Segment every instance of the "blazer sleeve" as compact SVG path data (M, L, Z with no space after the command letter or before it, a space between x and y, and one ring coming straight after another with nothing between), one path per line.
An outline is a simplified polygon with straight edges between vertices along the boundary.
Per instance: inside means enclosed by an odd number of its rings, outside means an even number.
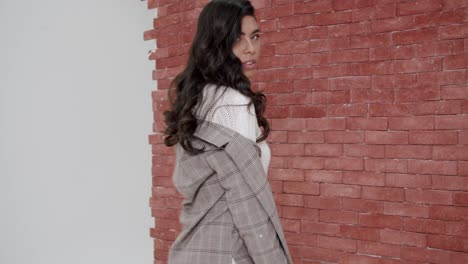
M285 237L280 229L277 211L272 194L271 188L261 162L259 155L259 151L254 139L246 137L237 130L234 138L224 147L224 151L216 151L214 154L207 156L208 163L217 174L219 181L225 192L227 204L232 216L233 222L246 246L250 256L254 263L283 264L291 263L287 257L289 253L287 249L287 245L282 245L277 233L277 231L281 232L281 237ZM276 220L276 228L271 219ZM247 114L248 113L241 113L240 117ZM245 106L243 111L248 112ZM240 119L236 122L242 122Z

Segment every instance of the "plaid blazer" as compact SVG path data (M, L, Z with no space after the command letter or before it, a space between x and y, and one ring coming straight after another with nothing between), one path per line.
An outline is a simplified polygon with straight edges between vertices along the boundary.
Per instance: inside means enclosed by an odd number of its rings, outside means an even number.
M173 175L173 181L177 191L184 196L183 207L179 218L183 228L169 249L168 264L230 264L234 257L236 264L293 264L277 211L270 185L260 160L261 150L254 141L229 128L213 122L205 120L201 121L194 134L196 138L191 142L196 148L205 147L205 152L195 155L188 154L178 143L176 149L176 162Z

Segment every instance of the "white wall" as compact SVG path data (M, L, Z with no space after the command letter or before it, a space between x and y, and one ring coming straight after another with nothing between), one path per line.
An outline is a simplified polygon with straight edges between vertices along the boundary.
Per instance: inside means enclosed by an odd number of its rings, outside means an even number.
M148 61L147 52L154 47L154 41L143 41L143 31L151 29L155 10L147 10L145 1L135 0L41 0L0 0L0 264L104 264L152 263L153 243L148 230L154 226L148 203L151 192L151 150L148 140L152 127L151 90L157 86L150 76L154 61Z

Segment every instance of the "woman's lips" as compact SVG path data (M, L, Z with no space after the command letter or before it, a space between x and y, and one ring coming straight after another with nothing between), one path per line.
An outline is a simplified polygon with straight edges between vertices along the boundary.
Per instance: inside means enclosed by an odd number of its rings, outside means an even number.
M249 60L244 62L243 63L243 68L246 69L255 69L256 67L256 60Z

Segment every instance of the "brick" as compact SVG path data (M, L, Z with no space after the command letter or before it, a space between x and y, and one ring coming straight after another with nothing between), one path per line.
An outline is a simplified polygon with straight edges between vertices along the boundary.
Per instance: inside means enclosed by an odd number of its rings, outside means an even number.
M304 194L309 195L319 195L319 185L318 183L306 182L291 182L285 181L283 185L283 191L286 193Z
M323 223L311 221L307 221L303 220L302 222L301 220L301 232L325 235L333 235L331 236L337 235L340 231L340 226L339 224L327 223Z
M418 82L418 86L444 85L450 85L465 84L466 74L465 70L450 70L452 71L434 72L417 73ZM445 97L443 92L441 98L446 99L461 99L456 97L454 98L449 98ZM467 85L464 85L465 89L464 90L468 90ZM463 88L463 86L457 86ZM444 92L444 89L441 91Z
M348 62L363 61L368 61L369 59L369 50L367 49L352 49L348 50L345 50L331 51L329 55L329 62L332 63Z
M435 160L468 160L468 146L434 146L432 158Z
M316 14L315 19L314 25L329 25L345 23L351 22L352 18L352 12L350 11L339 11L341 12L324 13Z
M366 157L379 158L383 158L384 156L384 146L382 145L371 145L365 144L367 145L359 144L345 144L344 147L344 155L350 157Z
M272 106L268 108L268 109L265 113L265 117L268 118L287 118L290 116L289 112L289 108L286 106Z
M346 128L350 130L387 130L388 127L387 122L387 118L383 117L370 117L372 118L364 117L351 117L346 119Z
M468 85L456 85L452 86L445 86L441 88L441 95L442 99L464 99L468 98Z
M454 55L449 55L444 57L443 67L444 69L445 70L462 69L466 67L467 55L463 56L459 55L461 54L458 54Z
M369 106L369 116L375 117L378 116L406 116L410 115L410 113L411 109L409 104L379 103L371 103Z
M275 203L276 201L279 205L294 206L303 206L304 204L303 199L303 195L289 194L276 194L275 197Z
M325 131L324 136L325 142L328 143L362 143L364 140L364 133L361 131Z
M285 232L285 236L288 242L288 244L295 245L317 246L317 235L308 233L299 233Z
M317 238L318 246L324 248L333 249L348 252L356 252L357 248L357 244L355 240L351 239L335 237L332 237L319 235Z
M439 35L437 28L422 28L424 29L419 29L400 32L393 33L392 35L393 45L402 45L416 43L428 42L433 41L438 39L438 35Z
M298 220L292 219L288 219L280 218L280 221L284 231L287 232L292 232L296 233L300 232L300 221Z
M394 17L376 20L371 21L371 29L373 33L377 33L395 31L401 31L410 29L414 28L414 17L412 16L404 16L402 17Z
M342 198L340 197L336 197L316 196L305 196L304 199L304 203L305 207L312 208L320 209L339 210L342 208Z
M284 63L286 67L287 66L291 65L296 66L317 65L329 64L328 63L328 57L326 54L322 53L311 53L309 54L293 54L293 62L291 63Z
M305 181L316 182L321 182L338 183L342 183L342 173L341 171L337 171L317 170L306 170L305 173Z
M303 132L289 131L287 134L287 142L290 143L304 143L302 144L309 143L324 143L324 133L320 131L307 131ZM308 155L308 145L306 145L305 150L306 155Z
M442 41L423 43L417 44L416 51L417 57L425 57L438 56L449 55L462 54L464 50L464 43L460 40L446 40ZM450 79L444 78L445 80L441 79L442 82L446 81L450 81ZM447 75L447 73L444 74Z
M303 169L323 169L324 167L324 158L320 157L292 157L288 162L288 167L292 168Z
M457 207L441 205L432 205L431 204L429 213L431 219L445 220L454 221L467 221L468 219L468 208L464 207Z
M286 16L289 16L294 14L294 5L292 4L283 4L285 5L280 5L276 6L268 7L262 9L257 12L257 16L260 21L269 19L273 19Z
M358 214L355 212L339 210L320 210L319 213L319 221L322 222L338 223L349 224L357 224L358 222Z
M410 73L421 72L438 71L442 70L443 62L443 58L411 58L413 59L402 60L398 60L394 62L394 73Z
M351 116L366 116L367 114L367 105L365 104L347 104L339 105L331 104L327 106L327 115L330 116L336 117Z
M390 117L388 118L389 124L389 129L392 130L433 130L434 128L434 117L428 116L421 116L417 117Z
M284 131L270 131L270 133L267 139L266 140L267 143L288 143L287 136L288 138L288 132ZM298 143L296 142L288 142L291 143Z
M441 1L437 0L417 0L419 1L415 1L402 3L397 4L396 14L397 16L414 15L412 14L429 13L439 11L443 10L442 9Z
M268 32L264 32L262 36L261 35L262 40L262 44L282 43L291 40L293 37L292 31L293 30L290 29L286 30Z
M432 178L432 188L434 189L449 190L453 190L468 191L468 177L448 176L437 175L433 175Z
M379 214L360 214L359 217L359 225L364 226L370 227L387 228L396 229L400 229L401 225L401 218L398 216Z
M431 179L430 175L408 174L387 173L386 176L386 186L398 187L417 188L429 188L431 185Z
M335 90L361 89L369 89L371 86L371 77L369 76L351 76L347 77L329 78L328 81L330 89Z
M353 13L352 18L353 22L358 21L368 21L378 19L393 17L395 12L395 5L391 4L387 5L376 5L372 6L353 10Z
M359 158L328 158L324 160L324 168L328 170L363 170L363 159Z
M343 209L346 210L359 212L366 213L383 213L384 208L382 202L363 199L343 198L342 199Z
M466 236L468 229L468 223L464 222L447 221L430 219L416 218L403 218L403 230L407 231L420 233L439 234L451 235L460 236Z
M468 193L466 192L456 192L458 193L453 193L453 203L454 205L463 206L468 206Z
M415 203L432 204L441 204L450 205L453 203L452 200L452 192L449 191L433 190L407 189L405 189L405 200L411 202Z
M257 62L257 68L260 69L267 69L272 68L285 67L289 66L293 64L293 56L291 55L276 55L274 56L262 57L262 59Z
M464 9L461 8L452 10L447 10L440 12L422 14L414 16L414 27L426 27L439 26L453 24L457 24L461 23L465 21Z
M275 49L275 54L279 55L280 54L290 54L305 53L309 52L309 45L310 45L309 41L290 41L288 42L284 42L276 44Z
M270 168L269 171L268 177L272 180L293 181L297 181L302 182L304 179L304 171L299 169L280 169Z
M306 79L302 80L295 80L293 81L293 85L294 91L303 91L307 92L320 91L324 91L328 90L328 81L325 79Z
M458 143L464 145L468 145L468 131L458 131Z
M462 113L461 102L450 100L445 101L441 101L421 102L415 102L413 112L415 116L421 115L453 115Z
M324 39L323 41L319 41L317 42L323 43L327 43L328 31L329 30L325 27L319 26L309 26L305 28L297 28L292 30L292 38L295 40L311 40Z
M390 88L413 87L417 85L416 74L414 73L405 73L407 74L402 74L382 75L378 75L372 76L372 81L371 79L372 87L373 88L380 88L378 89Z
M360 35L352 36L350 38L350 48L370 48L383 46L387 46L391 45L391 35L387 33L381 33L379 34Z
M353 171L344 171L343 174L343 183L346 184L351 184L367 186L384 186L385 184L385 174L383 173L372 172L360 171L357 172Z
M428 235L427 239L427 243L429 247L433 248L437 248L446 250L455 251L460 251L467 252L468 250L468 238L462 238L450 236L436 235Z
M369 144L407 144L408 142L408 134L407 132L399 131L365 131L365 142Z
M370 49L369 54L369 58L371 61L380 60L389 60L406 59L410 59L416 56L416 46L414 45L405 45L403 46L392 46L378 47L378 46Z
M467 176L468 174L468 162L464 161L458 161L457 168L459 176L460 175L462 175Z
M275 130L305 130L306 128L306 122L304 119L298 118L296 119L273 119L271 123L272 123L271 127Z
M427 242L427 238L426 234L421 234L417 233L386 229L382 229L380 232L381 242L392 244L419 247L426 247Z
M393 102L394 95L394 91L393 90L385 89L353 89L351 92L351 102L354 103L362 103L369 102L380 103L388 103Z
M430 86L426 87L420 87L412 89L399 89L395 91L395 101L398 102L414 102L425 101L440 100L440 88L437 86Z
M302 144L271 144L270 146L273 153L278 156L283 156L300 155L304 155L304 145Z
M408 172L407 167L407 160L385 159L377 159L367 158L364 165L366 171L386 172L401 173L406 173Z
M444 161L424 160L408 160L408 173L428 174L457 175L457 161Z
M337 263L341 257L343 253L342 251L324 248L318 247L311 247L307 246L306 248L305 246L300 248L300 256L306 259L316 259L321 260L327 262Z
M312 209L299 207L283 206L282 207L282 217L286 218L303 220L318 221L319 217L319 210L317 209Z
M363 186L362 191L362 198L365 199L377 200L392 201L403 201L404 199L404 193L402 188L381 187L367 186Z
M444 145L457 144L457 131L409 131L409 144L432 145Z
M332 2L328 0L316 0L318 1L304 2L295 2L294 7L295 13L315 13L332 11Z
M389 159L391 158L394 159L430 159L432 155L432 146L405 145L385 145L385 157Z
M392 244L379 242L369 241L358 241L358 253L368 254L375 255L392 257L399 258L400 256L400 247L401 246Z
M289 106L290 113L289 116L293 118L317 118L326 116L326 107L324 106L320 106L300 105Z
M322 196L341 197L360 198L361 194L361 187L356 185L334 184L325 183L321 183L320 186L320 193Z
M307 119L307 124L306 126L307 130L317 131L330 130L344 130L346 127L346 119L342 118L316 118L310 119L311 118ZM302 129L296 129L298 130L302 130L306 128L300 128Z
M402 216L407 217L420 217L425 218L429 217L429 206L427 205L411 203L391 202L385 202L384 205L384 209L383 213L386 215Z
M283 181L275 180L270 180L270 184L272 192L275 193L281 193L283 192L282 187L283 189Z
M361 263L372 264L376 264L381 263L381 257L374 256L360 255L352 253L347 253L349 254L343 254L343 255L339 263L356 264Z
M356 240L375 241L379 241L380 239L380 229L378 228L365 227L353 225L341 225L340 229L340 233L343 237L347 238L358 239Z
M274 69L277 73L277 79L280 80L287 80L304 79L309 78L312 74L312 67L306 66L308 67L298 67L294 68L294 71L292 71L288 68L282 68Z
M310 156L331 157L341 156L343 153L343 145L339 144L309 144L305 146L305 155Z
M304 93L299 92L295 92L293 93L283 93L272 95L270 95L269 99L272 104L275 105L296 105L305 104L306 102L306 94Z
M405 246L401 246L401 259L412 261L416 261L436 263L442 264L445 263L450 263L450 254L446 251L442 251L438 249L424 248L411 247Z

